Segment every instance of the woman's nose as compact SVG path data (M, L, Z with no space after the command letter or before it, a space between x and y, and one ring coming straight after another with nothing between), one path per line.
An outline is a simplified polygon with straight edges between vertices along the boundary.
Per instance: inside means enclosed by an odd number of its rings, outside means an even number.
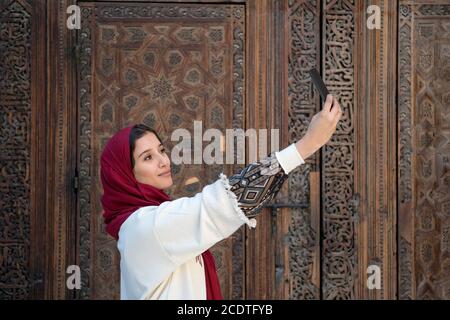
M167 158L162 156L160 159L159 163L160 167L168 166L169 163L168 159L165 159Z

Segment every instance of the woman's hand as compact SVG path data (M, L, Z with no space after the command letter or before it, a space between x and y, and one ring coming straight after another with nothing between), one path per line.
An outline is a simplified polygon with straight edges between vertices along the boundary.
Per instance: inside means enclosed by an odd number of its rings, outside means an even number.
M325 102L322 110L313 116L306 133L304 137L296 143L296 147L303 159L307 158L314 153L329 141L336 129L337 124L341 117L342 113L341 108L337 100L329 93Z

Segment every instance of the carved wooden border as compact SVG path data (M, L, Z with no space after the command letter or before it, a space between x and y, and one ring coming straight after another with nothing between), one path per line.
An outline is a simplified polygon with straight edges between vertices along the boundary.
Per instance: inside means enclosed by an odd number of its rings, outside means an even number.
M309 80L309 69L314 67L320 69L320 13L321 0L313 0L311 1L288 1L289 29L288 93L289 101L288 119L289 143L295 142L303 136L313 115L320 109L318 94L314 91ZM289 299L320 299L320 262L321 258L320 251L320 209L317 205L307 209L292 209L289 230L289 240L290 290ZM315 183L309 183L312 176L317 170L320 164L320 154L318 153L313 157L307 159L307 163L289 175L289 201L293 203L320 203L320 181L316 179Z
M331 91L339 92L339 97L343 112L342 118L332 139L323 149L322 176L322 274L322 299L350 299L355 298L355 280L357 264L357 249L355 243L355 222L357 213L350 205L355 193L354 186L354 159L355 141L354 120L355 92L354 85L356 81L355 65L357 42L357 32L355 20L356 11L355 0L345 0L341 1L327 0L323 3L322 13L323 17L322 25L323 39L322 43L324 80Z
M414 256L412 243L414 239L413 232L411 225L414 218L411 212L412 188L411 178L412 160L411 103L412 99L411 84L411 48L412 26L412 14L411 5L402 0L399 7L398 56L399 61L398 68L398 101L399 105L398 126L398 133L399 137L398 146L398 191L399 213L399 253L398 295L399 299L412 299L415 295L413 275L413 268Z
M245 28L245 6L239 6L234 10L233 15L235 16L233 30L233 42L234 46L233 59L234 71L236 75L233 85L233 103L232 128L244 128L244 118L246 110L245 93L247 89L245 86L246 75L245 66L247 50L245 44L246 40L244 36ZM245 267L245 230L242 228L232 235L231 239L232 261L232 268L233 272L232 277L231 291L226 294L231 299L245 299L245 279L246 275L244 265ZM237 157L237 150L235 150L234 157ZM231 167L228 169L231 174Z
M45 26L45 2L40 0L0 0L0 7L2 59L0 63L2 86L0 92L1 108L0 113L2 122L0 144L3 152L1 157L2 167L2 217L0 221L0 273L7 282L0 282L0 299L32 299L45 297L45 292L47 279L46 275L49 268L47 256L40 254L49 250L46 235L49 220L46 209L47 204L46 199L45 181L47 170L46 163L47 155L45 151L47 142L45 121L47 115L45 95L46 70L44 65L46 51L45 34L36 32Z
M31 227L37 213L32 211L31 204L33 197L32 184L36 178L35 167L36 155L31 152L36 150L32 145L32 133L36 132L35 118L37 113L33 110L32 91L33 80L32 67L34 63L32 59L34 47L32 45L32 25L35 18L32 6L26 1L0 1L0 19L2 36L0 43L2 50L2 58L0 62L1 75L0 98L0 144L2 151L0 156L1 172L1 182L0 195L2 199L0 225L0 271L1 279L7 282L0 282L0 299L28 299L32 297L31 293L33 281L33 276L28 266L33 260L32 254L33 238Z

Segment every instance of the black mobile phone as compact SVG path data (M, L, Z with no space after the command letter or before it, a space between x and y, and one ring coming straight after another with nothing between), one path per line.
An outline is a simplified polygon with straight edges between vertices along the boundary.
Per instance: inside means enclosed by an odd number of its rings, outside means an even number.
M325 101L327 96L329 93L329 92L322 79L318 71L314 68L309 71L313 83L316 88L320 94L320 97L321 95L323 101Z

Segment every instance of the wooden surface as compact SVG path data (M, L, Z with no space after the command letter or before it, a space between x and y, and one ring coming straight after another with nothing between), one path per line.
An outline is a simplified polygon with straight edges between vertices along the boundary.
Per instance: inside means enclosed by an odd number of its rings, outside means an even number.
M163 1L159 4L132 1L82 2L82 29L77 31L66 28L66 8L77 0L0 0L0 145L3 151L0 157L0 298L114 299L119 297L119 258L114 240L105 233L101 213L98 157L105 142L119 128L138 121L154 126L171 148L170 133L177 128L193 129L193 120L203 120L203 128L279 129L280 149L302 137L312 116L322 108L318 93L311 87L308 72L311 67L318 68L331 92L339 97L344 114L332 140L291 174L274 202L280 205L265 208L258 218L258 227L251 231L245 227L213 247L224 297L231 299L450 299L449 193L450 189L450 5L444 0L397 1L385 0L331 0ZM198 165L174 166L175 186L169 190L173 197L194 195L223 172L230 175L245 164L220 166ZM66 289L66 267L75 264L82 268L82 290ZM381 290L367 289L367 266L377 265L382 273ZM371 30L366 27L368 5L381 7L381 30Z

